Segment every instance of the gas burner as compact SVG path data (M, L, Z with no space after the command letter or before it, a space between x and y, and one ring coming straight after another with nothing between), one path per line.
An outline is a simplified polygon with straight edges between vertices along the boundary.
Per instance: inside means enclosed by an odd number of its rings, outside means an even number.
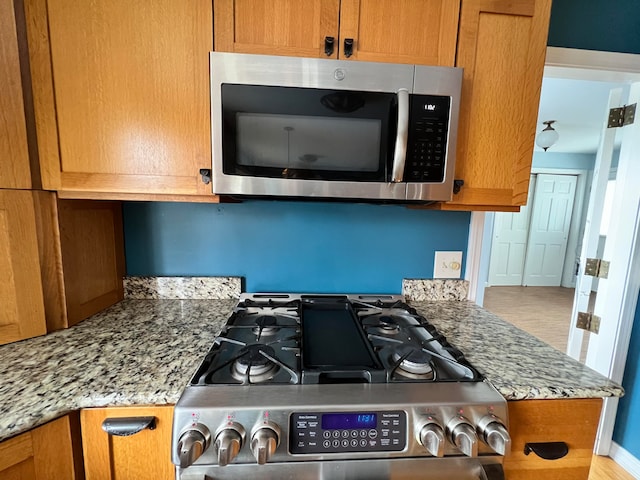
M395 317L387 315L380 314L378 315L374 315L367 317L362 320L363 326L369 334L371 330L383 335L396 335L401 331L401 327Z
M255 327L253 328L253 332L260 337L274 335L278 331L279 327L276 316L271 315L261 315L255 319Z
M279 371L279 366L273 360L275 356L275 351L272 347L262 344L255 344L245 346L240 350L239 355L234 362L231 369L232 377L245 383L261 383L270 380Z
M396 365L395 371L398 375L413 379L428 380L435 380L435 372L432 361L432 355L422 349L409 345L397 345L391 355L391 359L394 365Z

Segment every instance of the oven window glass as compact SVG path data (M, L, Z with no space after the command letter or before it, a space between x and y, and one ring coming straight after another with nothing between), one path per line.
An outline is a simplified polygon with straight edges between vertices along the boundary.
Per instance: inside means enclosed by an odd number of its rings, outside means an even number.
M395 135L397 114L396 95L390 93L346 91L306 88L223 84L221 88L223 120L222 138L223 148L223 170L225 174L263 177L387 182L391 166Z

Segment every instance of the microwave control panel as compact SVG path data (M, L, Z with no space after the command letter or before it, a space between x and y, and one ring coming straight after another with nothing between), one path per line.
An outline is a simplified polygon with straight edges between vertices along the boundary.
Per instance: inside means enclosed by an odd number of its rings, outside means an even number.
M410 106L410 119L404 178L407 182L442 182L445 174L445 164L450 105L450 97L446 96L412 95Z

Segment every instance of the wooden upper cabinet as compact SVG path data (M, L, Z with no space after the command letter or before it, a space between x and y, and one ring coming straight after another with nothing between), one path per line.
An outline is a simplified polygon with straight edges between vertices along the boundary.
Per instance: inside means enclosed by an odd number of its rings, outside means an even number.
M20 57L16 19L13 0L0 0L0 93L0 157L0 188L20 188L25 189L32 188L25 113L20 64Z
M40 281L40 270L34 202L31 191L13 190L0 190L0 278L0 306L0 344L9 343L27 338L45 334L46 328L42 287Z
M340 14L340 59L348 58L344 41L353 40L353 52L349 59L367 61L448 66L454 66L460 4L460 0L342 0Z
M211 195L211 187L202 182L198 169L211 168L210 109L208 56L213 47L211 0L171 1L121 0L90 2L79 0L25 0L39 152L44 188L61 191L62 196L90 196L85 192L135 194Z
M154 406L152 407L127 407L86 409L81 411L81 423L86 480L174 480L176 470L171 462L171 442L173 406ZM105 419L120 417L155 417L155 426L154 430L146 429L129 436L110 436L101 427Z
M533 151L536 123L545 57L551 4L551 0L526 0L508 1L486 0L462 0L456 66L464 68L464 75L458 138L456 173L455 178L464 180L464 185L452 202L439 205L447 209L483 209L500 210L501 206L514 208L526 204Z
M215 51L330 58L399 63L411 63L453 66L454 63L460 0L310 0L302 2L298 0L272 0L261 2L249 0L217 0L215 6ZM325 50L326 37L333 37L333 52L328 55ZM346 38L353 40L352 54L347 55L344 48Z
M341 0L267 0L257 2L253 0L216 0L215 4L214 45L216 51L243 53L313 57L337 58L339 6ZM328 36L334 39L333 53L326 55L325 50L325 40Z

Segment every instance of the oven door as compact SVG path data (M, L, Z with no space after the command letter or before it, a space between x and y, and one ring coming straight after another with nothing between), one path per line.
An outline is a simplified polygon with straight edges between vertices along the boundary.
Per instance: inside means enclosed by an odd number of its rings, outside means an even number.
M257 480L295 479L300 480L353 480L357 479L378 480L407 479L434 480L504 480L505 476L500 463L489 460L469 458L456 457L454 458L399 458L395 459L322 461L295 462L259 465L255 464L231 464L224 467L195 465L183 470L178 469L176 476L178 480L220 480L246 478Z
M413 80L413 66L404 65L372 64L296 58L212 53L212 97L213 187L215 194L406 200L406 183L393 183L395 149L396 143L406 145L406 137L398 143L398 118L401 113L401 136L407 132L409 94Z

